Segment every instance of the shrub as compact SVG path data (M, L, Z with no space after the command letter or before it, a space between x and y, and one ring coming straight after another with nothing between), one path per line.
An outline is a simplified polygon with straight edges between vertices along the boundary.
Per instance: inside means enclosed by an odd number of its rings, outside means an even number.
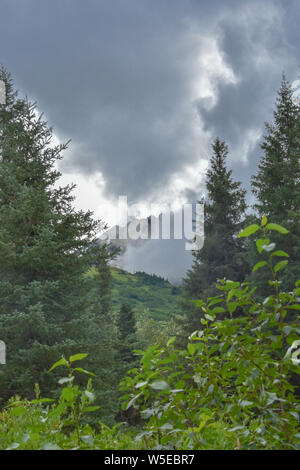
M74 363L86 357L86 354L77 354L72 356L67 360L63 358L52 366L51 371L59 367L67 368L67 376L60 379L59 384L63 387L59 398L57 402L47 398L39 398L39 388L36 384L36 398L32 400L21 400L20 397L15 397L10 400L7 407L0 414L0 448L10 450L25 450L94 449L134 449L136 445L131 431L121 432L119 424L111 428L102 423L91 427L88 423L87 416L100 407L93 405L94 397L90 378L85 388L81 389L75 383L75 374L95 375L79 367L75 367Z
M264 215L260 226L253 224L240 233L239 237L246 237L260 231L262 235L256 242L258 253L268 253L268 260L257 263L252 271L268 267L271 274L270 285L273 289L273 294L259 301L255 295L256 288L247 283L240 283L224 279L218 281L217 287L221 294L207 299L193 301L203 314L198 330L191 335L186 350L176 349L174 345L175 338L171 338L165 347L151 346L141 357L141 368L130 371L122 383L124 410L134 406L146 423L146 428L137 438L145 442L149 439L159 448L193 449L300 449L299 418L299 401L292 377L299 373L300 354L299 323L295 317L300 308L300 280L292 292L281 292L278 274L288 263L288 255L276 247L269 238L272 231L286 234L287 230L277 224L269 223Z

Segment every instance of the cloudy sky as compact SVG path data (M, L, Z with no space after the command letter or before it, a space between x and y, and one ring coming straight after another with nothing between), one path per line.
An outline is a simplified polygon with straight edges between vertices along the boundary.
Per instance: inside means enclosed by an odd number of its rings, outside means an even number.
M114 209L119 195L127 195L129 203L158 204L171 203L175 209L203 194L203 179L212 141L217 136L227 141L230 149L230 164L235 176L249 189L250 174L255 173L260 154L259 143L264 131L264 121L271 121L274 104L283 71L291 82L299 78L300 50L300 2L295 0L23 0L0 0L0 62L11 72L17 88L34 100L54 128L55 138L61 141L73 140L60 166L64 182L74 181L77 185L76 206L91 209L111 225L115 222ZM190 256L171 242L161 258L162 245L153 252L148 245L133 263L134 268L157 272L171 278L181 276L190 263Z

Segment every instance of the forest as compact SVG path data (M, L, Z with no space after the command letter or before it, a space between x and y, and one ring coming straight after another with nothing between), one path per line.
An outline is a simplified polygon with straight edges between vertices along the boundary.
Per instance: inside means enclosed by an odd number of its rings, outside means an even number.
M272 122L265 124L265 132L260 144L261 158L255 173L249 179L254 203L249 206L249 195L228 167L229 144L216 135L211 147L210 163L206 175L206 197L200 200L205 206L205 239L203 249L193 252L193 263L180 286L174 286L165 279L140 272L133 274L111 267L110 263L115 255L107 245L98 243L99 231L106 226L105 220L97 220L91 211L75 210L73 185L60 186L61 173L56 166L72 143L53 145L53 129L38 111L37 104L19 94L9 72L2 66L0 78L5 84L6 102L0 106L0 339L6 346L6 364L0 364L0 450L103 450L107 449L250 450L300 450L300 173L300 104L294 100L291 86L283 74L274 105Z

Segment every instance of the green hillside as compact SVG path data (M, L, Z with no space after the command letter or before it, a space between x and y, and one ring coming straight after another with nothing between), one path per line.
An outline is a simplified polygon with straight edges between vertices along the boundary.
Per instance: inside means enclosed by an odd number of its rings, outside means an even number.
M143 272L139 272L132 274L117 268L112 268L112 300L113 308L116 312L124 301L128 301L135 312L138 320L140 314L142 314L145 310L149 311L150 317L156 320L166 320L178 309L177 302L180 293L180 289L159 276L147 274Z

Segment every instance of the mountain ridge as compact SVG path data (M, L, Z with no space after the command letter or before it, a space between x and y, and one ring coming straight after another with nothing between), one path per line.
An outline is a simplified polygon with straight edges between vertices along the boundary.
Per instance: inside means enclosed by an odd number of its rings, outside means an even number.
M153 274L149 274L145 272L139 271L133 274L117 267L111 267L112 281L112 307L114 312L118 312L123 302L128 302L131 306L136 315L137 320L146 310L150 317L158 321L166 320L170 319L171 315L178 311L178 302L181 292L181 288L173 284L162 277Z

